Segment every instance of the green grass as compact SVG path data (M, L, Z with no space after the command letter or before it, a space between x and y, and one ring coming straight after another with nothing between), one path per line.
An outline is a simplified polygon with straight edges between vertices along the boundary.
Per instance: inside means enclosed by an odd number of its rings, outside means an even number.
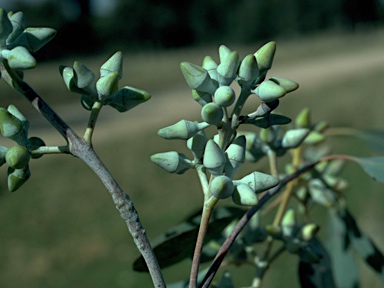
M14 194L6 190L5 167L0 168L0 234L0 287L152 287L148 275L131 271L131 265L138 253L124 223L120 218L108 194L88 168L75 158L63 155L45 156L31 165L32 176L28 183ZM161 113L152 115L153 124L147 123L140 133L129 128L145 123L135 122L135 116L145 112L144 106L160 100L155 98L158 93L170 90L172 85L185 88L183 95L177 95L181 100L189 96L188 88L184 83L178 66L180 61L199 63L207 53L217 58L216 46L144 54L125 55L125 76L121 83L149 90L153 95L154 99L126 115L119 115L117 126L127 125L126 132L110 136L96 135L95 148L120 184L132 198L151 239L197 209L202 203L200 188L195 173L189 172L182 176L167 174L148 161L151 154L172 150L185 151L182 142L171 142L159 139L155 132L160 128L157 117L170 119L161 121L173 124L174 118ZM384 78L384 67L338 76L318 86L313 78L308 86L303 82L301 89L281 101L281 112L292 117L305 106L311 108L314 121L325 119L335 126L347 125L361 129L381 128L383 123L381 83ZM367 46L382 47L383 41L379 33L359 36L328 36L300 39L290 42L285 40L278 46L275 67L295 70L298 61L301 65L314 63L312 58L323 59L357 53ZM346 194L353 212L360 215L361 226L373 237L379 247L384 249L382 222L383 186L371 182L356 165L352 164L346 169L344 177L351 179L351 188ZM67 93L57 70L58 63L46 63L37 68L40 73L27 72L26 79L38 92L47 97L47 101L60 110L63 103L78 101L78 95ZM284 287L297 285L295 272L296 258L285 255L273 265L266 278L265 287ZM344 151L365 156L370 152L359 142L352 139L332 140L337 152ZM187 277L188 260L179 267L164 269L166 280L170 282ZM2 93L1 106L17 101L27 113L33 111L11 91L7 90L2 82L0 86ZM362 287L381 287L372 271L364 270ZM106 59L103 55L81 61L94 70ZM237 285L246 285L250 283L239 268L233 268ZM257 50L249 47L233 47L241 52L241 56ZM186 117L191 115L190 108L185 106ZM72 61L62 60L64 64L70 65ZM178 101L175 96L164 99ZM110 130L115 130L114 125L110 123ZM197 106L192 100L186 103ZM247 274L252 273L251 269L246 268ZM34 127L36 132L40 131L39 127Z

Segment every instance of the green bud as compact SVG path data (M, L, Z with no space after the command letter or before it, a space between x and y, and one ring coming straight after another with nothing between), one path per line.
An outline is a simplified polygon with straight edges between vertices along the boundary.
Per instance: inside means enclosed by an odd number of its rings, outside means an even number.
M225 167L225 172L228 177L232 178L237 169L243 164L245 163L246 140L245 136L241 135L234 140L225 151L225 155L226 155L228 160Z
M310 118L310 110L307 108L305 108L300 111L295 120L295 126L298 128L309 128L311 123Z
M190 149L196 160L200 160L203 156L206 144L208 140L208 139L204 131L205 130L201 130L196 134L192 136L192 137L187 140L187 147Z
M221 107L227 107L233 104L235 100L236 96L236 95L233 89L229 86L221 86L216 90L214 95L215 103Z
M324 206L327 207L332 207L336 200L336 198L334 194L331 190L327 188L321 180L317 178L310 180L308 185L309 193L311 197L311 198L314 202Z
M125 86L113 95L105 99L104 104L109 105L114 108L120 112L125 112L132 109L138 105L147 101L151 98L151 95L146 91L131 87Z
M278 185L280 181L276 178L270 175L266 174L256 171L255 171L239 180L234 181L235 185L244 184L246 184L252 188L255 192L256 193L260 193Z
M192 163L189 159L188 160L184 154L178 153L174 151L169 152L159 153L158 153L151 156L151 161L169 173L171 173L182 174L188 170L189 169L194 167Z
M13 69L16 70L21 70L34 68L37 64L35 59L26 48L21 46L18 46L9 51L8 55L3 55L8 61L9 66Z
M233 51L218 65L217 70L217 71L219 78L219 82L220 86L222 86L229 85L235 78L236 77L239 66L239 56L237 51Z
M43 146L45 146L45 143L41 138L37 137L30 137L28 140L28 148L30 151L35 150ZM43 154L37 154L31 153L31 157L34 159L42 158Z
M313 130L320 133L324 132L328 127L329 129L329 125L326 121L323 121L316 123L313 128Z
M262 141L266 143L271 143L277 138L278 134L278 129L276 129L273 127L268 127L270 128L261 129L259 133L259 136Z
M21 121L4 108L0 108L0 129L1 133L4 137L9 138L15 137L23 130L23 126Z
M294 228L295 228L296 224L295 214L295 210L293 209L288 209L285 213L283 217L281 222L282 232L285 237L289 237L292 236Z
M26 28L14 41L13 45L16 46L20 46L24 47L29 51L33 53L36 52L53 39L56 34L56 30L49 28L43 27L45 28Z
M202 106L206 105L208 103L212 102L212 95L208 93L204 92L201 92L196 90L192 90L192 95L193 99L197 102Z
M221 107L215 103L208 103L202 108L201 113L202 120L212 125L219 125L222 121L222 119L224 115L223 111Z
M291 80L283 78L277 77L272 77L268 80L270 80L274 82L280 86L288 93L293 91L299 88L299 84Z
M232 52L228 47L224 45L220 45L219 48L219 58L220 62L224 62L228 55Z
M234 188L233 182L232 181L229 177L222 175L215 177L211 182L209 188L210 193L214 196L219 199L225 199L229 197L233 194Z
M103 100L107 97L117 92L118 90L118 72L112 72L100 78L96 83L96 87L98 94L99 100Z
M232 199L235 204L249 206L254 206L258 204L258 198L256 194L253 189L249 186L245 184L240 184L236 186L234 191L232 195Z
M315 236L319 229L319 226L315 224L311 223L307 224L305 224L301 229L301 238L305 241L309 241Z
M217 87L213 82L209 75L208 71L201 67L197 65L187 62L182 62L180 65L181 70L184 77L188 85L191 89L197 90L202 92L206 92L212 95L215 91Z
M119 51L114 54L101 66L100 71L100 77L103 77L110 73L115 72L119 73L118 74L118 78L120 79L122 78L123 62L123 58L122 53L123 52Z
M83 64L77 61L75 61L73 67L73 69L75 77L76 86L81 89L85 88L89 86L93 83L94 83L95 77L94 73L87 67Z
M241 63L239 70L238 75L241 81L246 82L253 82L258 77L259 71L257 62L255 56L251 54L245 57Z
M203 68L208 71L209 75L210 75L211 79L218 81L218 77L216 69L217 69L218 64L213 60L211 56L206 56L203 61L202 65L202 69Z
M203 164L209 171L212 175L219 175L223 173L224 167L226 162L226 158L224 153L214 141L213 139L209 139L205 147L204 155L203 160Z
M209 124L207 123L199 123L185 120L181 120L176 123L170 126L164 127L166 128L161 128L158 132L158 134L161 138L166 139L179 139L186 140L190 138L200 131L201 130L209 126Z
M260 73L270 69L272 65L276 49L276 42L272 41L267 43L263 46L254 54L256 58Z
M20 169L15 169L11 167L8 168L8 188L10 192L13 192L20 188L30 177L31 175L29 168L29 166L24 167L26 168Z
M11 43L15 41L17 37L19 37L22 32L23 32L24 28L24 17L23 13L19 11L11 15L8 15L9 19L11 22L13 29L12 28L12 33L8 36L7 41L7 43Z
M286 92L283 87L270 80L264 80L253 92L264 102L270 102L274 101L279 98L285 96Z
M282 140L282 144L281 144L283 148L295 148L301 145L301 144L308 135L310 132L310 130L306 128L300 128L296 129L288 130L284 135Z
M8 36L12 31L13 28L11 23L6 12L3 8L0 8L0 46L5 46L5 43Z
M31 156L29 151L24 147L20 146L12 146L7 152L5 158L7 164L12 168L17 169L21 169L27 166L29 162Z
M307 137L305 138L304 143L310 145L315 145L320 143L324 141L325 141L326 138L327 137L322 134L315 131L311 131Z
M5 157L7 152L8 152L9 148L2 146L0 146L0 167L5 163L6 163Z

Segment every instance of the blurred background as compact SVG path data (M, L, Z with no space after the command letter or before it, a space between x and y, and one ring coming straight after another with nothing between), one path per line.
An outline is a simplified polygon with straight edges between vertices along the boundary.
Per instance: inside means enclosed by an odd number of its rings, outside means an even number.
M79 103L79 95L67 91L58 71L58 65L72 66L74 59L82 62L95 72L117 50L124 51L124 75L119 86L129 85L149 91L153 95L150 101L122 115L108 107L103 110L94 136L94 146L120 184L133 199L151 239L197 210L203 204L197 176L192 171L182 175L168 175L150 162L149 157L155 153L174 150L188 154L182 142L160 140L156 131L181 119L200 121L200 107L193 100L179 70L179 62L184 61L200 64L206 54L218 59L217 46L224 44L240 52L240 58L254 52L267 41L276 40L278 46L273 67L269 75L293 79L301 85L299 89L282 100L278 112L293 118L304 107L311 108L313 122L326 120L334 127L350 127L369 130L383 129L384 118L382 82L384 78L384 2L380 0L326 0L320 1L298 0L216 0L210 1L134 0L58 0L0 0L0 7L14 11L24 11L26 27L54 27L58 32L54 40L36 54L39 63L35 71L25 71L25 79L80 135L85 130L88 114ZM88 168L75 158L63 155L50 155L31 162L32 178L14 194L8 192L6 186L6 167L0 167L0 287L152 287L148 275L130 271L132 263L138 255L125 225L114 208L109 195ZM343 176L350 180L351 186L346 195L351 210L358 218L358 223L373 239L379 248L384 251L383 186L372 181L355 165L347 165ZM41 136L48 145L61 145L65 142L24 100L0 81L0 107L15 104L31 121L30 136ZM285 253L272 267L266 278L265 287L297 287L296 258ZM353 138L335 138L328 140L336 153L342 152L360 156L373 155L363 143ZM188 277L189 262L185 261L181 266L165 269L165 276L168 283ZM382 287L374 272L358 262L362 269L362 287ZM250 280L241 273L242 268L233 268L237 286L248 285ZM239 178L252 169L264 170L265 165L258 163L240 170ZM315 221L325 222L325 209L315 208ZM327 230L325 225L320 234L325 238ZM257 105L251 101L249 112ZM249 276L253 269L245 269Z

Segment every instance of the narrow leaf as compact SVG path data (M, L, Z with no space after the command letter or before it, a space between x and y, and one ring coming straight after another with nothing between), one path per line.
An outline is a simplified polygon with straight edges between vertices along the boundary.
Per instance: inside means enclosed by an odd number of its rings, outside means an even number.
M351 159L360 165L366 173L376 181L383 183L384 183L384 156L379 156L381 157L351 157Z

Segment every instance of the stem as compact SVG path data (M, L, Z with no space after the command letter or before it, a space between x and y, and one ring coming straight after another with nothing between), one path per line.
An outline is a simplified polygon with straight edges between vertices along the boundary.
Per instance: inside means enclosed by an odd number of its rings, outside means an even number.
M119 211L121 216L125 221L136 245L145 260L149 270L154 286L159 288L166 287L158 262L148 239L144 228L143 228L137 212L129 196L122 190L93 149L92 145L85 140L80 138L58 115L28 84L22 81L17 75L8 65L4 60L0 65L0 70L2 78L13 88L25 97L39 113L43 115L52 126L65 138L68 143L69 153L85 162L95 173L100 179L106 188L110 193L114 203Z
M33 155L34 154L51 154L70 153L68 145L64 146L42 146L34 150L32 150L29 152Z
M87 127L85 133L83 137L86 142L88 143L92 143L92 138L95 126L100 112L102 107L102 103L100 101L96 101L93 106L91 112Z
M236 130L236 129L239 125L239 120L241 111L244 105L250 94L250 91L247 89L242 88L239 96L237 100L231 115L232 119L232 123L231 125L232 129Z
M224 258L228 252L230 247L236 238L254 214L258 211L274 196L288 183L298 177L302 174L314 168L320 161L316 161L305 166L290 175L286 176L276 187L269 189L259 201L258 205L254 206L249 210L245 214L239 221L231 233L225 241L221 247L203 280L199 287L204 288L208 288L219 268Z

